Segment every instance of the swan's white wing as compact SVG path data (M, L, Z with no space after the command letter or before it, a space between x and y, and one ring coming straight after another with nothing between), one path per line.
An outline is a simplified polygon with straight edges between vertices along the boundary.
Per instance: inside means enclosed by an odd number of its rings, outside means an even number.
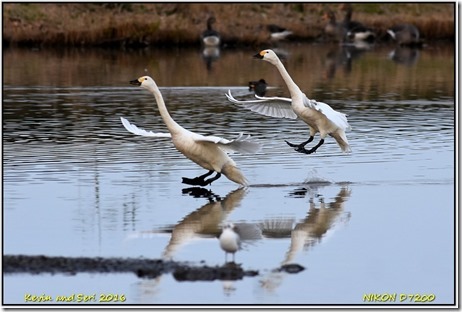
M230 91L228 91L227 98L232 102L238 104L243 107L259 114L272 117L281 118L296 119L297 116L292 109L290 105L291 103L291 98L271 97L260 97L256 96L257 100L240 101L235 99L232 95Z
M291 98L281 97L262 97L255 94L255 97L258 99L266 101L270 101L274 100L277 101L281 101L290 103L292 102Z
M238 100L233 97L230 90L227 91L229 92L225 94L225 95L229 101L238 104L261 103L271 101L279 101L291 103L291 98L279 97L266 97L258 96L256 93L255 96L258 100Z
M201 136L196 138L195 141L200 142L200 141L205 142L211 142L216 144L227 153L238 152L244 154L256 153L261 148L260 144L255 142L249 141L250 135L245 135L241 132L236 139L232 140L228 140L220 137L214 136Z
M171 138L171 134L169 133L155 133L151 131L147 131L143 129L139 128L135 125L130 123L126 118L120 117L122 123L126 130L136 135L153 137L164 138Z
M264 103L242 104L243 107L259 114L271 117L282 118L294 119L298 118L297 116L291 107L290 104L278 102L262 102Z
M265 102L265 100L264 99L254 100L238 100L233 97L230 90L227 91L229 92L225 94L225 95L230 102L237 104L241 104L258 103Z
M304 94L304 106L309 107L317 110L326 116L326 117L340 128L344 130L349 129L350 125L348 124L347 117L346 115L335 110L327 104L325 103L309 99Z
M228 141L229 142L219 142L220 147L226 151L230 151L228 152L235 151L244 154L250 154L258 152L261 148L261 146L259 143L250 141L249 140L251 136L249 135L245 135L241 132L238 137L236 139Z

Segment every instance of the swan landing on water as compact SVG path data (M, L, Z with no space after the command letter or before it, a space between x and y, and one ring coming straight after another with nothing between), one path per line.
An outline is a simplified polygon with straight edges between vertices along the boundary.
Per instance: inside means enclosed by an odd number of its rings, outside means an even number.
M183 183L191 185L205 186L220 178L222 173L230 180L243 186L248 186L248 182L235 163L229 156L228 153L236 152L245 153L255 153L261 148L258 143L249 141L250 135L245 136L241 133L235 140L229 140L215 136L204 136L188 130L182 127L172 119L167 109L161 93L153 79L148 76L144 76L137 79L130 81L130 84L140 86L153 94L156 100L160 114L170 133L163 133L148 131L139 128L121 116L121 121L126 130L134 134L144 136L162 138L171 138L175 148L188 158L200 166L210 171L196 178L183 178ZM213 178L205 179L214 173L217 172Z
M297 152L308 154L314 153L324 142L325 137L329 135L333 137L343 152L349 153L351 150L345 132L346 130L350 129L346 115L331 108L328 104L308 99L291 78L284 66L273 50L264 50L254 56L273 64L278 69L290 92L291 98L277 97L262 97L255 95L256 100L242 101L237 100L232 96L230 90L226 96L228 100L260 114L273 117L294 119L299 118L309 126L310 134L309 139L299 144L295 144L285 141L290 146ZM307 150L305 146L313 140L314 135L319 132L321 138L317 145Z

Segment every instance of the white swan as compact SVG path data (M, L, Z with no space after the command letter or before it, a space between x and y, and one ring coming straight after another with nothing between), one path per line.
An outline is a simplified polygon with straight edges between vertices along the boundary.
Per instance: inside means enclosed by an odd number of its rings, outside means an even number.
M271 63L276 66L285 82L290 92L291 98L277 97L262 97L256 96L257 100L245 101L239 101L232 97L230 90L226 96L232 102L238 104L243 104L247 108L253 111L267 116L294 119L299 118L305 122L309 127L310 131L310 136L308 140L299 144L293 144L287 141L285 142L297 151L303 153L310 154L316 151L324 142L325 137L329 135L333 137L341 148L343 152L352 152L344 131L350 128L345 114L338 112L331 108L328 104L308 99L291 78L284 66L275 53L271 50L264 50L254 56ZM314 139L314 135L319 132L321 139L318 144L308 150L304 147Z
M174 145L182 154L200 166L210 171L205 174L192 179L188 178L183 178L183 183L193 185L205 186L220 178L222 173L230 180L247 187L248 182L235 163L227 154L235 151L242 153L256 153L260 148L260 144L248 141L249 135L245 136L241 133L235 140L229 140L215 136L204 136L185 129L173 120L166 107L162 95L155 82L150 76L144 76L129 82L146 89L154 95L161 116L170 133L156 133L141 129L134 125L129 123L125 118L121 117L122 124L130 132L137 135L153 137L167 138L171 138ZM213 172L217 172L215 176L206 180Z

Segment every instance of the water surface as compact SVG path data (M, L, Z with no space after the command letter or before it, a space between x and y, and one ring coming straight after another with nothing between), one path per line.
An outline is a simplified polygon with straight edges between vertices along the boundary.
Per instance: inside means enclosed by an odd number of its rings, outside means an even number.
M124 294L127 304L364 304L366 294L434 294L433 305L454 303L454 47L430 46L422 50L407 51L408 59L396 61L389 58L394 46L378 46L366 51L346 50L334 45L288 45L278 47L290 74L308 96L328 103L334 108L347 114L352 128L347 134L353 153L344 155L331 137L313 156L295 153L283 140L300 142L308 138L308 129L303 122L262 116L228 103L224 95L230 89L237 98L253 98L246 86L248 81L263 78L270 84L269 95L289 96L274 66L251 58L254 50L222 50L216 59L206 62L200 51L185 49L114 52L103 50L46 51L4 50L3 121L4 216L4 254L66 256L167 258L196 264L221 265L226 260L215 236L222 222L243 223L261 230L261 238L247 243L236 255L236 261L246 269L259 270L259 276L233 282L177 282L170 274L154 279L139 279L132 274L23 275L4 275L4 304L25 304L25 294L58 296L76 294ZM166 131L151 95L139 88L129 85L128 81L146 73L145 69L155 78L174 119L188 130L231 138L242 132L250 134L264 146L257 155L231 155L252 184L245 190L223 177L207 188L208 196L196 197L180 177L194 177L206 172L178 153L169 140L133 136L125 130L118 119L122 116L146 130ZM297 274L274 272L274 268L286 263L298 263L306 269Z

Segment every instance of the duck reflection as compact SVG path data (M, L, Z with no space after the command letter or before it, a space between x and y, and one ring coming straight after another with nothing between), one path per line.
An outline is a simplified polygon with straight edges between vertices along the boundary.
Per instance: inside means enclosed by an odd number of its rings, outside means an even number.
M334 78L336 74L338 69L342 69L346 77L351 73L353 61L359 58L359 57L368 50L352 45L342 45L340 46L336 46L329 50L326 56L324 78L330 80Z
M211 71L213 62L217 61L220 57L220 49L219 47L215 47L205 46L202 50L202 58L204 61L206 65L207 71Z
M308 213L304 219L297 222L286 218L280 219L278 223L271 222L272 227L263 230L263 235L269 237L290 237L291 241L288 249L281 263L281 266L288 264L293 263L296 256L303 250L307 250L322 242L330 233L334 232L338 225L347 223L350 218L350 213L345 211L345 204L351 195L351 191L347 185L342 185L338 194L334 197L332 201L326 203L324 197L318 190L326 185L312 185L296 189L289 194L290 197L305 197L308 193L310 197ZM260 286L266 290L271 291L278 288L286 274L278 270L271 272L260 281Z
M420 56L420 52L419 48L407 46L397 46L393 51L389 53L389 58L396 63L399 64L407 66L411 66L415 65Z

